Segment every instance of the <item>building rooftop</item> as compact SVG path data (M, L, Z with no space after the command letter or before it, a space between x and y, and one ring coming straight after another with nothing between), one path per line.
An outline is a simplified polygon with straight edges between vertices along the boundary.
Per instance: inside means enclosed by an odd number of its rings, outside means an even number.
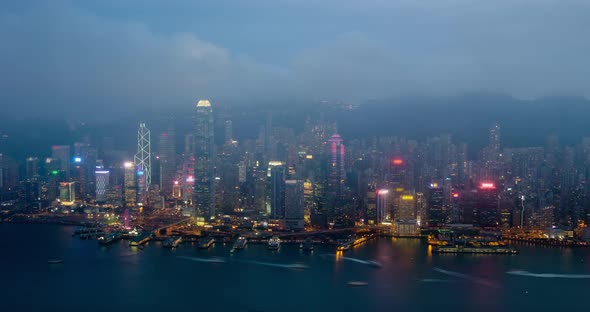
M211 105L209 101L207 100L199 100L197 103L197 107L210 107Z

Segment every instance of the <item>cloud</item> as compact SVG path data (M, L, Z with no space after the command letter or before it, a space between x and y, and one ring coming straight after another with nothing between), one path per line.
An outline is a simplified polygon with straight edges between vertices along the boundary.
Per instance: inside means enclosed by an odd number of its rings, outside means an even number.
M116 114L189 105L199 98L228 99L245 102L261 98L276 100L292 97L334 98L361 102L366 99L416 93L434 95L479 91L502 92L521 97L534 97L559 94L590 96L587 78L590 74L590 41L587 36L590 31L590 2L546 0L531 1L511 0L486 1L472 0L324 1L320 2L255 0L237 5L237 10L231 10L232 1L220 0L213 5L198 3L180 3L166 8L156 2L147 2L144 15L138 13L139 2L104 1L100 6L90 1L84 9L79 3L52 2L32 5L0 13L0 105L11 106L16 115L78 116L90 111L95 118L107 118Z
M8 70L0 78L2 93L0 99L4 105L14 105L15 110L32 115L41 111L52 116L70 116L91 113L95 117L108 117L120 113L128 114L144 109L148 110L189 105L200 98L222 97L230 95L243 96L260 94L263 89L271 88L285 77L284 70L256 62L245 56L235 55L226 49L205 41L190 33L161 34L153 31L144 24L137 22L105 19L71 7L35 9L20 16L0 16L0 25L3 29L0 40L13 43L0 47L0 67Z

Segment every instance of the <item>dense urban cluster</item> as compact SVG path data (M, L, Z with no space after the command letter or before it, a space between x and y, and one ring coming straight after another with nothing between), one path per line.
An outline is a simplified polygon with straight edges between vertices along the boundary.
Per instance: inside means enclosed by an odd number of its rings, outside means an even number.
M214 116L214 105L205 99L195 104L193 132L178 134L172 121L167 130L152 136L147 124L140 121L137 136L135 154L113 148L115 138L108 137L99 142L80 142L52 147L50 157L32 156L21 161L0 153L0 192L3 213L38 214L75 214L96 219L123 215L122 208L134 215L161 209L170 209L194 218L202 224L219 223L229 216L238 217L277 230L294 231L372 226L388 227L398 235L410 236L419 235L421 229L438 229L448 227L471 227L488 230L508 230L535 231L547 237L572 238L589 238L586 226L590 217L590 189L587 183L590 161L590 137L575 146L560 146L557 136L549 136L545 146L511 148L502 145L500 124L490 125L487 146L477 153L471 153L466 143L454 142L451 134L439 134L422 141L399 137L343 138L338 134L336 123L312 116L306 117L303 132L273 124L272 113L268 113L256 137L238 141L234 136L231 115ZM215 126L218 122L223 124L223 145L215 144ZM183 145L177 144L179 135L183 137Z

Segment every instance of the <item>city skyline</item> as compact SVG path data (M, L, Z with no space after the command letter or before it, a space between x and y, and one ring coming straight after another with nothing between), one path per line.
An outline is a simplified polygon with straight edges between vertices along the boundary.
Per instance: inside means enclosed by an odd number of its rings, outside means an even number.
M4 311L234 311L583 311L590 275L590 117L589 59L590 0L300 0L198 1L116 0L89 1L20 0L0 4L0 187L0 276L0 305Z

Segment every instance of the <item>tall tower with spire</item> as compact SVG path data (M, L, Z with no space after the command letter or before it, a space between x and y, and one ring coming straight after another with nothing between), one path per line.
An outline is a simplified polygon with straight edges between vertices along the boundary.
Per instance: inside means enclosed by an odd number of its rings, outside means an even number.
M141 122L138 130L137 141L137 153L135 154L134 161L137 170L138 184L138 202L146 204L147 193L151 184L151 175L152 171L151 162L151 142L150 131L144 122Z
M193 197L194 215L209 217L215 216L215 205L214 198L215 194L214 167L214 126L213 111L209 100L199 100L196 105L196 111L194 129L194 155L195 159L194 174L194 193Z

